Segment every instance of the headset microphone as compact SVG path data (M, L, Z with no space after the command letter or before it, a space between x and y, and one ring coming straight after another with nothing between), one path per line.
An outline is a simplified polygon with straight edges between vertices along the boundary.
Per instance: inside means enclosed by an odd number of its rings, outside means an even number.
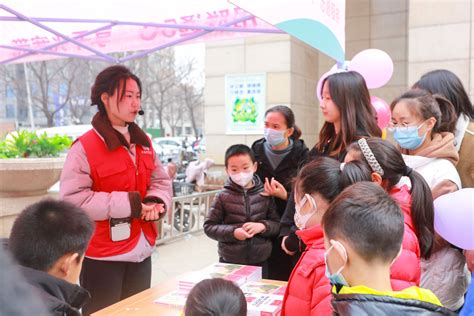
M143 114L144 116L144 112L140 107L140 111L139 109L138 114L142 116Z

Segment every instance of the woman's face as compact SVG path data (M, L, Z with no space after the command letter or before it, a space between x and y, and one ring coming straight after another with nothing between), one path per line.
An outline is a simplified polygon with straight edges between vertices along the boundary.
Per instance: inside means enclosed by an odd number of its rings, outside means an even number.
M122 99L120 99L121 93L118 88L111 97L107 93L103 93L101 97L106 109L109 119L113 125L124 126L126 124L134 121L141 107L141 97L139 88L137 82L130 78L125 81L125 92Z
M432 129L436 121L434 118L425 120L410 109L411 104L409 104L405 101L402 100L396 104L392 111L392 121L390 126L395 128L399 127L403 128L404 127L416 126L419 127L418 132L418 136L422 137L424 135Z
M264 125L265 123L265 128L277 130L281 131L285 131L285 136L286 138L290 137L293 132L293 128L288 128L285 117L281 113L277 112L270 112L266 115Z
M322 100L320 103L320 107L324 117L325 121L329 123L338 123L340 120L340 113L339 109L332 99L329 90L329 83L326 81L323 86L322 93Z

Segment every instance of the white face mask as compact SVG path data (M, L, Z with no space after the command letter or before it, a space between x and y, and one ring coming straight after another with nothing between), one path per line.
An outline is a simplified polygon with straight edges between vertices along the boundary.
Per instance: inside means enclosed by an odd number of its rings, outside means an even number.
M307 194L303 197L299 203L295 203L295 213L294 217L295 225L301 230L305 229L306 225L309 220L317 211L317 207L316 203L314 199L311 195ZM305 214L301 214L301 210L308 201L310 203L312 208L309 212Z
M287 138L285 136L285 130L277 130L269 128L265 128L264 131L264 136L267 142L272 146L277 146L285 142Z
M241 173L231 174L230 177L232 180L234 182L242 187L245 187L252 181L254 173L252 172L239 172Z

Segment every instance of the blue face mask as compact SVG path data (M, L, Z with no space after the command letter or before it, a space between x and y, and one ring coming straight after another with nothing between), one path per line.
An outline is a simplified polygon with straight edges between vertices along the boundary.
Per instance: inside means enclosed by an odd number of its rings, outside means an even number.
M401 148L412 150L419 148L422 144L426 138L427 132L425 132L421 138L418 134L418 130L426 123L422 123L422 124L418 126L398 127L394 128L393 136Z
M264 128L264 136L267 142L272 146L276 146L280 145L285 142L287 138L285 136L285 130L276 130L268 128Z
M330 271L327 259L329 252L333 249L334 245L330 245L332 246L324 253L325 269L325 275L329 280L332 285L333 285L337 284L345 286L349 286L349 285L341 273L345 266L345 264L341 267L333 274L332 275ZM344 261L347 262L347 253L344 247L340 242L336 241L333 242L340 244L338 245L343 249L345 256Z

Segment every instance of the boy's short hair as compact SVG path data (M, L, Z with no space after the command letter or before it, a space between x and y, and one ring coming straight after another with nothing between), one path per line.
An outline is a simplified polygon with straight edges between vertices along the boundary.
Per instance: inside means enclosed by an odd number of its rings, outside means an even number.
M44 271L49 270L59 258L68 253L78 253L81 257L86 250L94 229L94 224L87 214L81 209L67 202L48 199L31 205L21 212L15 221L12 228L9 241L9 249L16 260L20 265L34 269Z
M391 262L397 255L400 249L402 243L404 231L404 217L397 203L377 184L370 182L359 182L348 187L334 200L324 215L322 221L325 235L328 240L343 240L348 243L352 248L356 252L367 261L380 260L384 262Z
M248 155L252 161L253 164L255 162L255 158L253 153L251 149L246 145L242 144L236 144L231 146L226 150L225 157L225 163L226 169L228 166L228 160L232 157L242 155Z

